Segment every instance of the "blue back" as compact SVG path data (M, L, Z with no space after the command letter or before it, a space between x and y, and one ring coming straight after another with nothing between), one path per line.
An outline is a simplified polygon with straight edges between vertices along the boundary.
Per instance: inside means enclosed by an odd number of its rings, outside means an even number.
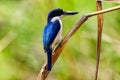
M47 22L49 23L45 26L43 34L43 43L45 52L48 48L50 48L50 47L52 43L56 37L59 31L61 26L60 27L60 23L59 20L54 21L56 22Z

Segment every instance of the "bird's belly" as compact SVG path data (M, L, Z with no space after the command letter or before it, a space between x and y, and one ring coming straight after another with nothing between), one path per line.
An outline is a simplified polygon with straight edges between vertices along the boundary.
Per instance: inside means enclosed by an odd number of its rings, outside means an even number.
M51 45L52 48L54 49L56 45L58 45L61 41L62 40L61 31L57 34L57 36Z

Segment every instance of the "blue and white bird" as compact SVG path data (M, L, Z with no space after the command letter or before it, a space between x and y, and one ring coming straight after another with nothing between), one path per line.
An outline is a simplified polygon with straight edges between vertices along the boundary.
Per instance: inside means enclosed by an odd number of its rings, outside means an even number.
M68 12L63 10L59 8L57 9L55 9L49 12L47 20L47 24L44 28L43 34L42 38L43 36L43 43L44 49L47 54L47 63L46 70L49 71L51 70L52 66L52 54L53 50L55 47L57 45L61 42L62 38L61 33L62 35L62 23L60 18L65 15L73 15L79 13L77 12L72 12L68 11Z

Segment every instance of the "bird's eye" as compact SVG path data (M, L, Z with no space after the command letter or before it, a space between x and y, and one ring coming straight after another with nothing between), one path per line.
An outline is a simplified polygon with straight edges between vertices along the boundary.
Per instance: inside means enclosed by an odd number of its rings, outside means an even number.
M63 14L63 10L60 10L60 14L62 15Z
M65 11L61 10L61 14L62 13Z

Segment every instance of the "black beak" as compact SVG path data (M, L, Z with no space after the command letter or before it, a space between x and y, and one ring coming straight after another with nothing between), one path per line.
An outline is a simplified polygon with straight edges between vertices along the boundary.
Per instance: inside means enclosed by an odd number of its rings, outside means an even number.
M66 11L65 12L64 10L63 15L73 15L78 14L78 12Z

